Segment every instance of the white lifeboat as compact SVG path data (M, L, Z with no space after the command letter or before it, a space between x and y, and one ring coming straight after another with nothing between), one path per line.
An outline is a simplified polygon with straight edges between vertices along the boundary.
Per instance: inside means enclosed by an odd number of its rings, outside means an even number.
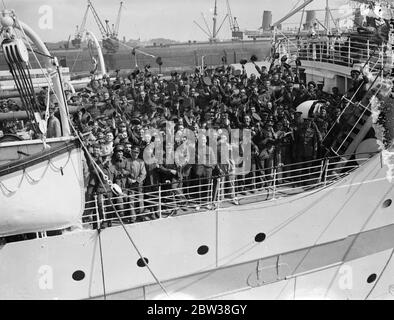
M0 237L21 234L63 229L79 225L83 213L85 200L83 182L82 153L81 149L77 148L74 141L50 148L43 152L36 153L21 160L9 162L0 166ZM14 142L0 144L1 150L18 150Z

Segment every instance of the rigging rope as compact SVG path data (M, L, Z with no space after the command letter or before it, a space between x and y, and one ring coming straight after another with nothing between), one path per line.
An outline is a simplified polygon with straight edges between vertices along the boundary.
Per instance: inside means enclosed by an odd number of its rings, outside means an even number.
M29 119L33 122L33 129L36 134L39 132L37 120L36 122L34 114L39 111L37 100L32 82L31 76L29 70L27 73L21 62L10 52L12 56L12 61L8 61L11 59L7 59L7 63L10 71L15 81L16 86L22 102L28 114Z
M70 71L70 74L73 72L74 68L79 57L82 51L83 50L80 50L77 55L74 61Z
M98 231L99 245L100 256L101 272L102 280L103 290L104 300L106 300L106 290L105 283L104 266L102 250L101 235L101 230L100 228L96 230Z
M48 58L52 59L56 58L54 56L48 55L39 51L29 48L27 48L28 51Z

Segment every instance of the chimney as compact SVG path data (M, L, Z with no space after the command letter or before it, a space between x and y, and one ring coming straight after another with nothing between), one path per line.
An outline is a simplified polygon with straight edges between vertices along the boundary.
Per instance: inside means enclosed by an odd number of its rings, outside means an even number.
M264 11L263 14L262 29L265 31L269 31L272 24L272 11Z

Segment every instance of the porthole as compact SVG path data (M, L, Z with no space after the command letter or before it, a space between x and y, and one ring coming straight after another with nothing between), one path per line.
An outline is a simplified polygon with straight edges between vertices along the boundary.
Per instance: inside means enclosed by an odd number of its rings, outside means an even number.
M258 233L255 237L255 242L263 242L265 240L266 236L264 233Z
M199 247L197 251L198 254L201 255L206 255L204 254L208 253L209 249L208 246L204 245L203 245Z
M138 259L137 264L140 267L145 267L148 263L149 265L149 261L148 259L144 257L145 258L142 258Z
M384 207L382 208L386 208L390 206L391 206L392 202L392 200L390 199L388 199L384 201L382 205Z
M372 274L367 278L367 282L370 283L374 282L376 280L377 276L376 274Z
M72 276L73 280L78 281L80 281L84 279L85 277L85 273L83 271L79 270L78 270L76 271L72 274Z

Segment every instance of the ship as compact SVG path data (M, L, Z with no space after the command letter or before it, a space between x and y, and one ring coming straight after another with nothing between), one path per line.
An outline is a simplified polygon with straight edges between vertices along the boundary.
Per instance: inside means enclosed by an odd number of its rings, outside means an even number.
M250 182L251 192L238 194L239 205L234 205L225 196L228 187L224 180L209 181L205 187L210 191L204 196L197 195L193 200L198 206L188 207L170 195L172 190L166 187L151 195L159 219L130 224L124 223L113 203L116 197L107 202L99 198L86 202L84 188L83 164L89 156L83 141L69 122L67 103L64 98L60 66L34 31L20 20L13 11L5 10L0 14L3 29L29 38L43 55L49 82L58 99L63 137L33 140L0 140L0 299L133 299L137 300L182 299L240 300L247 299L392 299L394 295L394 217L392 213L393 185L393 157L391 141L387 141L387 136L393 136L394 121L390 94L384 94L383 82L391 77L385 70L392 70L392 28L387 43L361 52L359 44L347 35L340 49L318 50L324 43L311 39L298 39L297 52L303 68L300 77L307 81L324 81L325 88L338 87L344 92L350 85L350 75L356 66L368 67L370 82L364 98L357 104L350 98L346 107L356 105L361 111L352 118L344 135L332 135L328 147L332 154L312 162L300 163L295 167L274 167L264 188ZM33 92L27 72L23 67L30 57L23 41L9 36L2 44L4 54L13 71L28 81L19 84L23 92ZM385 110L385 125L379 124L376 119L376 99L390 107ZM306 117L319 108L319 101L309 101L297 109ZM46 131L32 101L25 101L39 129ZM292 46L288 39L278 44L279 56L295 54L289 50ZM121 193L117 186L111 183L103 172L99 172L106 187ZM86 222L81 217L88 207L92 218ZM297 177L296 181L286 181L285 176Z

